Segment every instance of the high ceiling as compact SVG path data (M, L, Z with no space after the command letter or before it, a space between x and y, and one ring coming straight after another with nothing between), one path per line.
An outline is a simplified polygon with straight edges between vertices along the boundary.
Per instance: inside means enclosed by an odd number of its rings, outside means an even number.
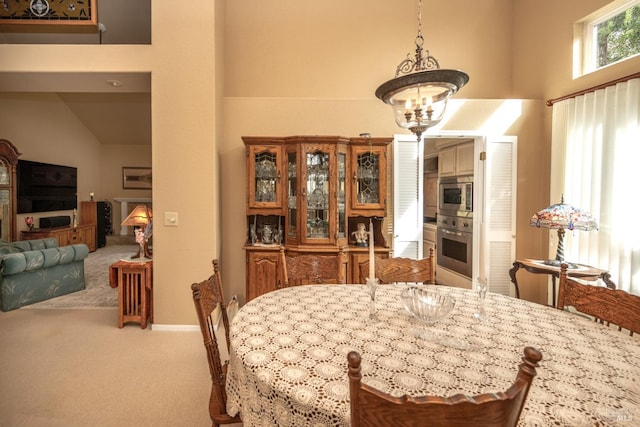
M0 92L54 92L96 137L103 144L151 144L151 138L151 77L149 73L0 73ZM38 32L17 31L6 25L0 25L0 43L5 44L151 44L151 0L98 0L98 21L103 31L96 30L88 33Z

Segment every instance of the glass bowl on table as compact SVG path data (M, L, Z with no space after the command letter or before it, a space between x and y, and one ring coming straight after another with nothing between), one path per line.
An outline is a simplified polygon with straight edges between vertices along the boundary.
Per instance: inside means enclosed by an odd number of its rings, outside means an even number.
M447 336L433 327L438 322L446 318L451 314L455 307L456 303L455 299L438 291L424 287L411 286L403 290L400 295L401 302L405 310L414 318L424 325L415 333L419 338L425 341L445 345L451 345L455 347L462 347L462 341Z

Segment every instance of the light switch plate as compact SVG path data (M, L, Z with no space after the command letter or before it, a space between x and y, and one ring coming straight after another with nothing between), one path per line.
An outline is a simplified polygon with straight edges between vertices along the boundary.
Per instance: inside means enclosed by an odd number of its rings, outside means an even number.
M167 226L178 226L178 213L176 212L165 212L164 215L164 225Z

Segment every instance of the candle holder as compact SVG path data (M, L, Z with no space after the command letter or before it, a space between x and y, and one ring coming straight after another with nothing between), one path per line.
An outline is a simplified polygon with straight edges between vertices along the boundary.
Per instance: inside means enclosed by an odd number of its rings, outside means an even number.
M369 312L368 323L376 323L380 321L377 315L376 310L375 304L376 296L376 292L379 281L377 278L367 278L366 282L369 292L370 299L369 302Z

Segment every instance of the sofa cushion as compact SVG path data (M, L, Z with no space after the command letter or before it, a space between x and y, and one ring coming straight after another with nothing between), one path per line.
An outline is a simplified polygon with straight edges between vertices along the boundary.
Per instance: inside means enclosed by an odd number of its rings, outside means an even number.
M59 264L61 260L61 253L60 249L64 248L50 248L39 251L43 254L43 263L40 267L44 268Z
M28 271L44 268L44 260L45 260L44 256L43 251L39 250L33 250L31 251L26 251L21 254L24 255L26 262L26 266L25 270Z
M11 245L21 248L23 251L36 250L40 250L48 248L58 247L58 242L56 238L43 238L45 239L26 240L16 241L11 243Z
M13 254L9 254L2 257L2 275L10 275L19 273L25 271L27 265L25 256L21 253L17 253Z
M19 247L15 246L11 244L3 244L3 242L0 242L0 255L23 252L23 249Z
M26 271L32 271L57 265L61 265L84 260L88 256L89 252L87 245L83 244L76 244L68 246L48 248L40 250L33 250L3 255L1 256L0 261L2 269L2 275L8 275L17 274Z
M73 249L74 253L73 261L79 261L85 259L89 254L89 249L87 245L85 244L74 244L69 247Z

